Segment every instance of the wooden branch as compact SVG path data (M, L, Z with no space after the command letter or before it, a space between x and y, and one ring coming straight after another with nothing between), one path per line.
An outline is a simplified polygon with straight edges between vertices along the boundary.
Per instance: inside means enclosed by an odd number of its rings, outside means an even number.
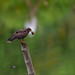
M29 9L30 8L32 7L32 2L31 4L30 0L25 0L26 3Z
M43 4L46 6L48 6L48 1L47 0L43 0Z
M29 52L27 45L25 42L21 42L21 48L23 53L25 64L26 62L27 72L28 70L28 75L35 75L35 74L32 62Z
M37 9L41 1L42 0L37 0L37 1L34 6L35 7L32 7Z
M39 5L41 1L42 0L37 0L35 4L33 6L32 3L31 4L30 0L25 0L26 3L28 7L30 12L30 16L34 16L37 11Z
M37 0L35 4L32 8L30 12L30 15L33 16L34 16L37 11L39 5L41 1L42 0Z

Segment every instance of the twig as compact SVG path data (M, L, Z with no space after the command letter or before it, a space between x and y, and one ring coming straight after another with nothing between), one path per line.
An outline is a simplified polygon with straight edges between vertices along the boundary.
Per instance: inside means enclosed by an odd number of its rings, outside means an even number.
M31 4L30 0L25 0L26 4L27 4L28 8L32 8L32 2Z
M32 3L31 4L30 0L25 0L26 3L28 7L30 12L30 16L34 16L37 11L39 5L41 1L42 0L37 0L35 4L33 6Z
M38 9L39 5L41 1L42 0L37 0L35 4L31 10L30 13L31 16L34 16L36 13Z
M21 42L21 48L23 53L25 64L26 62L27 72L28 70L28 75L35 75L35 74L32 62L29 52L27 45L25 42Z

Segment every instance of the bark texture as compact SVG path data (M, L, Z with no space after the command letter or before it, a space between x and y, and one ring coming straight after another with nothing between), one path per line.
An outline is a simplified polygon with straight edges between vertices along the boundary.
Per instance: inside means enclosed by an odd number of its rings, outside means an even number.
M29 75L35 75L35 74L32 62L29 52L27 45L25 42L21 42L21 49L23 53L25 63L27 68L28 74Z

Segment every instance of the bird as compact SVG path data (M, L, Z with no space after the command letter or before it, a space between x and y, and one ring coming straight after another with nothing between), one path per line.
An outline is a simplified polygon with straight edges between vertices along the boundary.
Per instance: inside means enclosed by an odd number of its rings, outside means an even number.
M29 32L31 32L33 36L34 33L31 28L25 28L27 29L22 29L15 32L14 32L8 40L7 42L10 43L14 40L16 39L21 40L22 43L23 41L23 39L27 36Z

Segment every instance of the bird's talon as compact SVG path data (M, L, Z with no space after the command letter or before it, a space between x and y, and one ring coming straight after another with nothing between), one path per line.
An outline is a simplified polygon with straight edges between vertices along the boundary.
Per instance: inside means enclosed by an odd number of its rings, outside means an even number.
M20 42L23 44L26 42L22 41Z

